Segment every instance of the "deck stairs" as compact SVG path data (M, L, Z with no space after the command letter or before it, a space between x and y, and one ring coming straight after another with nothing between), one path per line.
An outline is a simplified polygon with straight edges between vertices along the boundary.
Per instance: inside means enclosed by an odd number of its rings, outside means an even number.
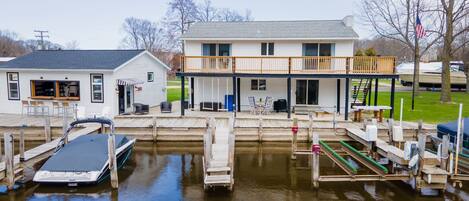
M229 118L228 123L225 121L216 121L212 117L208 122L208 126L206 134L204 136L204 155L203 159L204 173L204 189L217 186L227 187L231 192L234 182L233 176L234 170L234 148L235 138L233 132L233 128L234 122L233 118Z
M367 98L371 89L372 81L372 79L359 79L361 80L357 83L353 84L352 98L352 102L351 105L354 106L362 106L367 105Z

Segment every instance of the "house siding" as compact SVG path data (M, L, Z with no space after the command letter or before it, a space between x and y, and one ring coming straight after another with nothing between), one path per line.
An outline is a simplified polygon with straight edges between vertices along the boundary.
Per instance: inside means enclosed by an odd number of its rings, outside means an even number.
M10 113L17 114L21 113L21 100L27 100L31 95L31 87L30 80L62 80L79 81L80 89L80 101L70 101L71 103L86 107L86 114L99 114L104 106L109 106L113 108L114 104L111 97L114 97L115 92L112 81L112 72L96 72L104 75L104 103L91 103L90 72L72 72L74 73L63 71L14 71L19 72L20 94L20 100L15 101L13 100L8 100L8 90L6 85L0 85L0 104L2 107L0 110L1 113ZM0 70L0 83L6 83L6 72L10 72L12 70ZM52 100L43 100L49 107L50 113L52 113Z

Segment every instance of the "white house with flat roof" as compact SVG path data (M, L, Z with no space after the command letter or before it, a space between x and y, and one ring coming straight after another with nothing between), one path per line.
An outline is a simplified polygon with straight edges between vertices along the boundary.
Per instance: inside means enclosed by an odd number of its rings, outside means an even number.
M188 100L189 105L196 110L249 111L258 104L269 105L262 100L271 100L275 103L268 110L278 109L283 106L289 117L291 112L304 113L315 110L343 113L347 114L351 104L368 104L357 95L348 92L352 89L350 79L367 79L366 85L360 86L361 90L370 88L372 79L397 77L394 73L394 57L354 57L353 47L354 43L359 37L353 27L353 16L348 16L341 20L262 21L236 22L202 22L194 23L182 37L184 47L183 66L177 76L188 78L190 88Z
M83 108L87 114L100 114L105 107L111 115L115 115L134 112L134 103L139 103L151 106L155 106L166 100L166 78L169 68L147 51L141 50L40 50L17 58L0 65L0 82L5 84L0 86L0 113L11 113L16 114L25 113L27 105L34 106L39 103L48 106L50 113L54 112L56 106L65 103Z

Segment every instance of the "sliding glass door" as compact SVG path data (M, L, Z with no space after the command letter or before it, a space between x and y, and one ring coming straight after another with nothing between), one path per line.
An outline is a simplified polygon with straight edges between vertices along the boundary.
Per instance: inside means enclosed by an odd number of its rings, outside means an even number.
M333 44L329 43L307 43L303 44L303 56L305 56L305 59L303 59L303 69L306 70L330 69L331 63L331 59L328 57L332 56L333 52Z
M296 104L299 105L318 105L318 92L319 86L318 88L319 83L318 80L297 80L296 83Z
M202 44L202 55L205 56L230 56L231 54L231 44ZM228 58L203 58L203 64L202 68L215 69L228 69L229 67L230 62Z

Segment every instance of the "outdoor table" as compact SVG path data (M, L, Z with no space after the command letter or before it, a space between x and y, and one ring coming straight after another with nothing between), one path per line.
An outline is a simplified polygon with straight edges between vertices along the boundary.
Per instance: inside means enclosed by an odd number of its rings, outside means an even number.
M353 106L353 109L355 109L354 114L354 121L361 121L362 113L362 111L373 111L374 114L374 118L377 118L379 122L382 122L383 120L383 111L393 109L389 106Z

